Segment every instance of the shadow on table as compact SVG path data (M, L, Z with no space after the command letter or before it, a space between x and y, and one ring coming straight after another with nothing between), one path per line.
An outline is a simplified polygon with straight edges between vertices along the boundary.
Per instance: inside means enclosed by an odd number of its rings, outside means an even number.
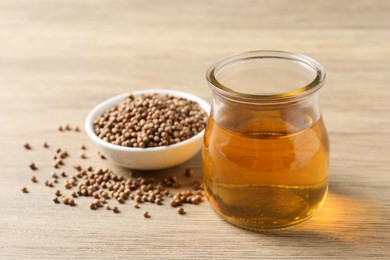
M389 240L389 235L384 229L390 227L390 219L383 204L367 200L363 200L357 193L351 193L349 188L344 190L339 186L335 185L335 190L331 183L329 191L325 202L320 212L311 219L304 223L293 228L271 233L261 234L269 239L281 240L281 237L287 247L300 247L304 246L320 248L325 247L339 253L346 253L360 252L359 255L377 255L384 247L384 241ZM347 250L345 252L340 251Z

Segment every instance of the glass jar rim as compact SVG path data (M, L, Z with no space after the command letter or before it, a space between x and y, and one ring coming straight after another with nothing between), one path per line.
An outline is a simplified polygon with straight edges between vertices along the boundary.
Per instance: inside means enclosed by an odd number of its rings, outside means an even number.
M271 102L273 101L278 102L286 102L299 99L318 91L324 84L326 76L325 70L321 64L315 60L307 56L300 54L291 52L272 50L258 50L256 51L249 51L229 56L221 59L209 67L206 73L206 77L210 87L216 93L229 98L246 102L266 101ZM236 62L255 59L282 59L294 62L299 62L313 70L316 74L313 80L309 84L288 92L277 94L255 94L243 93L232 89L224 85L217 79L216 72L222 68Z

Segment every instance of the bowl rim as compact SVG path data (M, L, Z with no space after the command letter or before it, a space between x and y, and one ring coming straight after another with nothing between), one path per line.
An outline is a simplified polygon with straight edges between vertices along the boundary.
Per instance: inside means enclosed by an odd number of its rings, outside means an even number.
M100 145L110 149L128 152L139 152L144 153L151 152L155 152L167 150L184 146L202 137L204 133L205 129L200 132L194 136L181 142L170 145L165 146L153 147L142 148L136 147L128 147L112 144L98 137L94 131L93 127L93 123L94 119L103 113L109 108L114 106L125 99L128 95L138 95L155 93L168 94L179 97L181 97L197 102L199 105L206 113L209 117L211 108L210 104L203 99L187 92L175 90L165 89L146 89L142 90L137 90L131 91L114 96L104 100L95 106L88 114L86 118L84 127L88 136L96 143ZM104 108L102 112L98 112Z

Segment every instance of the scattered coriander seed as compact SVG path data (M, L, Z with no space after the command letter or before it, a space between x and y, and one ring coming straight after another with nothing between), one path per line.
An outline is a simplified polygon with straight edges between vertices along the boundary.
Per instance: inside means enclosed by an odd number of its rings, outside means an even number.
M76 170L81 171L82 169L81 165L75 165L73 166Z
M184 211L184 207L183 209L182 207L178 209L177 212L181 215L182 215L186 214L185 209Z
M93 202L93 203L97 208L102 207L102 204L100 200L99 199L95 199Z
M62 159L58 159L56 162L57 165L64 165L64 163Z
M182 204L180 200L178 199L174 199L170 201L170 205L173 207L177 207L181 205Z
M193 176L194 172L195 171L191 168L187 168L185 172L185 174L188 178L189 177Z
M64 159L68 157L69 155L68 151L65 150L65 151L60 152L59 155L61 159Z
M44 148L49 148L49 144L46 142L44 142L43 145Z
M142 202L142 197L140 195L136 195L134 199L135 201L139 203L140 202Z
M81 153L80 158L83 159L87 159L87 157L85 153Z
M66 205L70 204L69 203L69 198L67 196L63 196L62 198L62 202Z
M69 205L73 207L74 206L76 206L75 200L73 198L69 198L68 203Z
M67 181L66 183L65 181L64 187L67 189L71 189L72 187L72 185Z
M64 131L63 127L61 125L60 127L59 125L58 130L62 132L63 131Z
M171 198L169 204L173 207L178 207L187 204L191 204L196 205L202 202L203 195L202 191L203 185L198 181L194 181L193 187L196 191L189 190L171 193L168 187L179 188L181 185L180 181L174 176L167 177L157 184L154 184L155 179L140 177L130 173L130 177L125 177L115 174L112 170L105 168L95 168L90 166L84 170L81 165L73 165L77 172L68 178L67 174L63 171L59 174L53 172L51 175L51 180L46 180L44 184L48 187L54 187L57 182L60 174L65 179L64 185L66 189L71 189L76 186L76 191L72 191L71 196L63 196L60 198L61 194L60 190L56 190L53 200L54 203L60 203L60 199L65 205L76 206L75 199L81 196L94 197L95 199L90 206L91 209L97 209L101 207L106 207L106 209L111 209L116 213L120 212L118 207L113 208L107 204L107 200L114 199L120 203L125 203L130 199L134 201L134 208L140 208L140 203L154 203L157 205L163 205L164 198ZM62 160L69 156L68 151L58 148L54 157L55 163L58 168L63 164ZM139 140L141 148L143 146L142 142L146 145L148 139L142 138ZM193 169L186 169L186 176L192 175ZM36 163L31 163L29 167L37 169ZM32 182L38 182L34 175L31 179ZM102 159L105 159L104 155L98 152ZM27 193L28 189L24 187L22 191ZM145 218L151 217L147 211ZM174 131L168 128L164 131ZM182 215L180 208L177 211ZM48 143L44 142L44 147ZM132 137L135 137L134 132ZM172 134L177 135L177 133Z
M87 149L85 145L83 143L80 148L83 150L86 150Z
M25 143L24 146L25 149L27 150L31 150L32 149L29 143Z
M202 190L203 189L203 185L199 182L201 181L196 180L194 181L192 186L194 190Z
M29 192L27 188L28 187L24 187L20 190L24 193L28 193Z
M104 160L107 158L99 151L98 154L101 159Z
M105 207L107 210L111 210L111 206L107 204L106 206L105 204Z
M145 211L143 215L144 215L145 218L150 218L151 217L148 211Z
M66 124L65 126L65 130L69 131L73 130L72 129L69 124Z
M79 132L80 132L80 130L79 126L76 126L74 130L74 131Z
M31 170L37 170L38 169L35 163L33 161L32 164L31 162L29 166Z
M70 184L74 187L78 186L77 185L77 179L72 179L70 182Z
M37 183L38 181L36 177L37 176L32 176L31 180L33 183Z

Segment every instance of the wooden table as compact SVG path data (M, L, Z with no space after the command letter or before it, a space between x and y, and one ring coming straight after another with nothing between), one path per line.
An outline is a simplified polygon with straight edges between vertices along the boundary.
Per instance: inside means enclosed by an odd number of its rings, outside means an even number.
M355 258L368 257L389 259L390 255L390 156L390 87L390 2L386 0L329 1L229 1L181 1L69 0L65 1L33 0L1 0L0 5L0 144L0 186L0 259L95 259L164 258L173 259L248 258L257 259L350 257ZM303 53L321 61L328 73L328 80L321 93L322 108L331 140L330 191L323 210L308 222L293 229L274 234L259 234L237 228L221 220L206 202L198 206L186 206L187 214L182 216L169 206L142 205L142 210L133 209L131 202L121 206L122 211L119 215L105 210L91 211L88 207L90 200L82 197L75 208L54 204L51 200L55 188L46 188L43 183L53 170L51 157L57 147L68 149L71 155L64 169L70 172L73 163L107 166L123 174L128 172L98 158L96 151L84 132L58 132L57 127L62 124L82 125L87 114L94 105L111 96L136 89L161 88L184 90L210 100L211 94L205 82L205 71L211 63L224 56L243 51L256 49L277 49ZM193 167L196 173L193 179L201 179L201 158L199 154L188 162L173 169L146 174L157 178L171 174L182 176L184 168ZM81 144L86 144L88 159L82 162L79 156ZM34 173L27 166L33 160L40 168ZM153 215L150 219L144 219L142 212L146 209ZM34 185L29 178L35 173L40 183ZM34 148L28 152L22 147L28 141ZM25 195L19 190L26 185L31 192ZM45 140L52 146L48 150L41 146ZM180 177L187 186L193 180Z

